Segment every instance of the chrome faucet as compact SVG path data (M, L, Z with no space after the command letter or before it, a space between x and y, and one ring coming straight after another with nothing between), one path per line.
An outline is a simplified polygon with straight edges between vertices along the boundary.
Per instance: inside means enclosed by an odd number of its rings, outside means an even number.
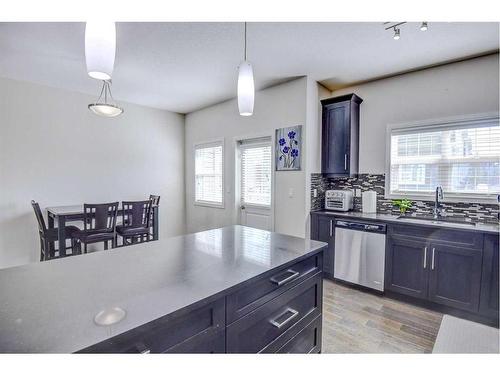
M435 219L439 219L442 215L442 209L440 205L440 199L443 199L443 191L441 186L437 186L436 188L435 195L435 203L433 211L433 218Z

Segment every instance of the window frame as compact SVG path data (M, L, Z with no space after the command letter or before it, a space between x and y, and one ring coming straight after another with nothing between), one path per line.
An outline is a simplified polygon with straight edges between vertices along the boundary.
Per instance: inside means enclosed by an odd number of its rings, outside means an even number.
M235 175L238 179L239 195L239 204L248 207L266 210L271 210L273 206L273 181L273 167L274 169L273 160L273 143L271 137L259 137L257 138L251 138L243 140L239 140L238 142L247 141L247 144L242 144L237 146L239 153L237 161L239 170L239 175ZM270 205L257 204L253 203L243 202L243 197L241 193L241 189L242 167L242 160L243 158L241 152L243 148L250 148L253 146L270 146L271 152L271 169L270 176L271 180L270 201Z
M415 193L402 194L400 193L391 193L390 189L391 175L391 137L393 132L399 130L408 130L412 128L422 128L423 131L427 127L431 129L445 128L455 124L464 123L475 123L483 121L489 121L494 120L499 121L499 112L489 112L483 113L457 116L404 123L388 124L386 128L386 135L385 139L386 143L385 166L385 189L384 198L389 199L399 199L406 198L411 200L434 201L435 192L417 194ZM448 192L444 190L444 197L441 201L448 202L478 203L497 204L497 194L480 194L474 195Z
M225 140L226 139L222 138L215 139L199 142L194 143L192 153L193 151L194 163L194 171L193 175L194 183L194 196L193 203L195 206L215 208L224 209L225 207ZM196 150L202 148L218 147L216 146L222 146L221 158L222 184L222 202L218 203L207 201L198 201L196 198Z

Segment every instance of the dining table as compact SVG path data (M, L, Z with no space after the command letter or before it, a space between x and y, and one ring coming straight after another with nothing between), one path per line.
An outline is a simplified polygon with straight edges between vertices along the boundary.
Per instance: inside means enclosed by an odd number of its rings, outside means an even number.
M58 236L59 256L62 257L66 256L66 223L71 222L84 221L84 207L83 203L78 205L70 205L47 207L48 225L49 228L57 228L58 232ZM159 239L158 227L159 205L152 205L152 235L154 241ZM122 207L120 203L117 214L117 218L121 216L123 212ZM51 247L55 246L52 242Z

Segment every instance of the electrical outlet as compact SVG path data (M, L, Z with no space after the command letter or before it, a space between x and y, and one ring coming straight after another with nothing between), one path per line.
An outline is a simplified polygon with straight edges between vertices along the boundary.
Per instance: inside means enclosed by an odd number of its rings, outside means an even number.
M313 190L313 197L316 198L318 197L318 192L316 188L314 189Z
M354 196L357 197L361 197L361 189L356 188L355 190L354 188Z

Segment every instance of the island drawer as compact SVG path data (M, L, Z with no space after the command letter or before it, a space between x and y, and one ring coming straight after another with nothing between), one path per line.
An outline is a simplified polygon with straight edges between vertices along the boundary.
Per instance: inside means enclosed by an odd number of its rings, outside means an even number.
M102 342L82 350L81 353L153 353L176 352L208 352L215 351L221 346L217 339L216 335L225 328L225 306L224 299L220 299L214 302L198 307L182 309L178 312L160 318ZM209 349L209 344L217 344L217 348Z
M202 332L195 336L175 346L168 349L163 353L202 354L225 353L225 333L224 329L220 329L215 332Z
M322 270L322 252L307 258L292 265L279 269L270 275L268 274L249 283L234 293L226 297L227 319L228 324L233 322L274 298L309 277Z
M270 344L280 337L291 338L303 328L307 322L321 315L322 287L322 273L317 273L316 275L291 288L285 292L227 327L226 332L226 352L241 353L254 353L271 350ZM287 342L286 338L283 343Z
M319 316L310 323L291 339L275 353L289 353L294 354L315 353L319 353L321 348L321 342L322 316Z

